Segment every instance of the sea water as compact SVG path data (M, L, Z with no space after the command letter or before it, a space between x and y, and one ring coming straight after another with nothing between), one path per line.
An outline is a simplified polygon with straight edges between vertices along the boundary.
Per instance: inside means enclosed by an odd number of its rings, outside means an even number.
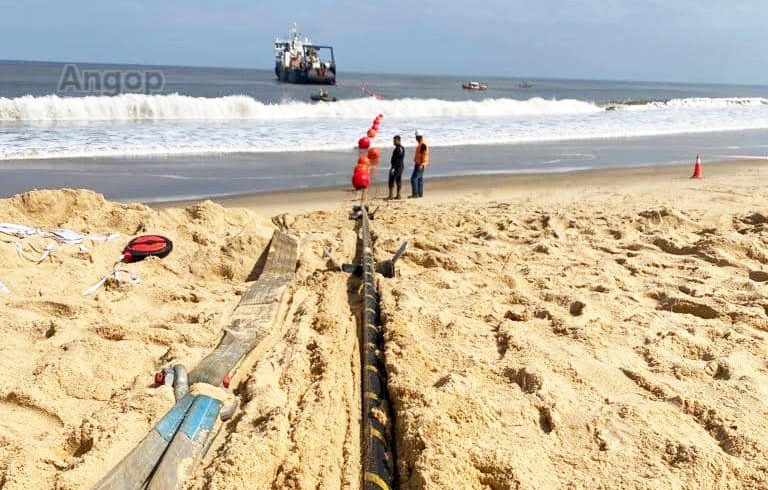
M677 162L683 155L708 151L712 157L733 158L768 154L761 142L768 125L768 87L719 85L496 78L483 79L490 89L480 92L462 90L460 78L398 75L356 75L339 72L338 85L329 89L340 101L332 103L311 103L309 97L318 87L280 84L269 70L169 67L128 67L135 70L162 70L166 81L161 93L107 95L83 93L76 96L56 90L65 65L56 63L0 62L0 171L17 176L17 185L0 184L0 193L19 192L34 179L35 169L47 169L47 184L73 185L65 176L96 174L95 188L103 189L109 162L120 160L121 171L148 173L169 182L162 197L198 195L184 182L207 177L207 195L340 183L348 180L345 158L379 112L384 116L377 145L388 147L394 134L402 134L407 148L416 129L425 133L437 159L430 171L435 175L455 175L468 173L567 170L605 166L610 155L615 165ZM632 158L607 148L624 146L629 141L642 143ZM247 188L220 182L224 174L248 180ZM673 136L675 152L659 153L657 146ZM115 65L77 65L90 70L115 70ZM112 197L148 199L155 196L113 193ZM491 162L486 155L498 155L501 146L505 153ZM361 87L380 95L380 99L367 96ZM680 142L691 140L691 148L681 147ZM532 82L533 88L523 88L523 81Z

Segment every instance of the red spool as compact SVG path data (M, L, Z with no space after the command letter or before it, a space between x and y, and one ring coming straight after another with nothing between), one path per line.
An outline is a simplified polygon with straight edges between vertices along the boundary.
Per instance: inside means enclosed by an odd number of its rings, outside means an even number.
M360 138L358 142L358 144L359 148L364 149L368 149L370 146L370 141L369 137L365 136L361 138Z
M123 257L123 261L128 263L141 261L148 257L153 256L164 258L173 250L173 244L170 239L159 235L144 235L132 239L124 249L122 253Z

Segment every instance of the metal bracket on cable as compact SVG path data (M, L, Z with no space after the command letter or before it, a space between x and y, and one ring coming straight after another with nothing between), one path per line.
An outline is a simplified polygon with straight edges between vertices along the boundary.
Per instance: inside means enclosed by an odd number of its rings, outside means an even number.
M356 221L362 218L364 208L367 214L369 220L375 219L375 214L379 211L379 206L371 212L368 205L363 206L361 205L354 206L349 218Z
M396 275L395 263L404 254L409 244L405 241L396 252L391 259L375 263L375 271L383 275L388 278L394 278ZM334 270L340 269L341 271L352 274L359 277L363 276L363 264L343 264L338 266L331 256L328 249L325 254L330 260ZM355 205L349 218L355 220L361 220L363 216L367 216L368 220L373 220L380 207L376 207L372 212L367 204ZM368 229L369 236L368 239L372 239L372 233L366 224L365 228Z
M396 270L395 266L397 261L407 250L408 246L408 242L404 241L392 258L384 261L375 262L375 271L387 278L394 278L396 275ZM359 277L363 276L363 266L359 264L343 264L340 267L343 272L349 273Z

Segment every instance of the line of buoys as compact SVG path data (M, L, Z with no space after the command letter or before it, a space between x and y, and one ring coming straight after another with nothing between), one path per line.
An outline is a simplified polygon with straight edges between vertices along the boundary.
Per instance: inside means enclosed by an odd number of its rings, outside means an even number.
M378 114L373 121L371 127L364 136L358 140L358 152L359 158L353 172L352 183L355 190L362 190L367 189L370 185L371 180L370 173L370 165L377 166L381 155L380 150L372 146L372 142L377 136L383 116L382 114Z

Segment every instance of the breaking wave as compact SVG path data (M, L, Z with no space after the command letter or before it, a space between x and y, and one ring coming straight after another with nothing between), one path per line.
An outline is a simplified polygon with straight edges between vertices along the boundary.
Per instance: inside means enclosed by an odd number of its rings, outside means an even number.
M0 122L59 122L197 120L288 120L330 118L368 118L379 111L393 118L448 117L492 117L536 115L578 114L596 112L603 110L594 103L576 100L548 100L540 98L521 100L500 98L477 101L450 101L435 99L410 99L378 100L370 98L344 100L331 104L315 104L293 101L288 101L277 104L264 103L247 96L229 96L217 98L194 97L176 94L164 95L125 94L116 96L62 97L54 95L36 97L0 98Z
M634 101L618 102L615 104L616 108L628 110L677 109L696 109L700 110L713 109L722 109L742 107L753 107L768 106L768 99L764 98L740 98L732 97L730 98L693 98L662 100Z
M588 101L533 98L526 100L501 98L476 101L454 101L408 98L382 101L371 98L345 100L330 104L312 104L295 101L267 104L246 96L200 98L178 95L131 95L74 98L52 96L0 99L0 161L59 158L239 153L351 151L375 113L386 115L380 130L384 143L395 134L410 135L417 129L424 131L432 147L512 144L597 139L644 137L692 133L768 129L768 98L694 98L660 101L629 100L600 106Z

